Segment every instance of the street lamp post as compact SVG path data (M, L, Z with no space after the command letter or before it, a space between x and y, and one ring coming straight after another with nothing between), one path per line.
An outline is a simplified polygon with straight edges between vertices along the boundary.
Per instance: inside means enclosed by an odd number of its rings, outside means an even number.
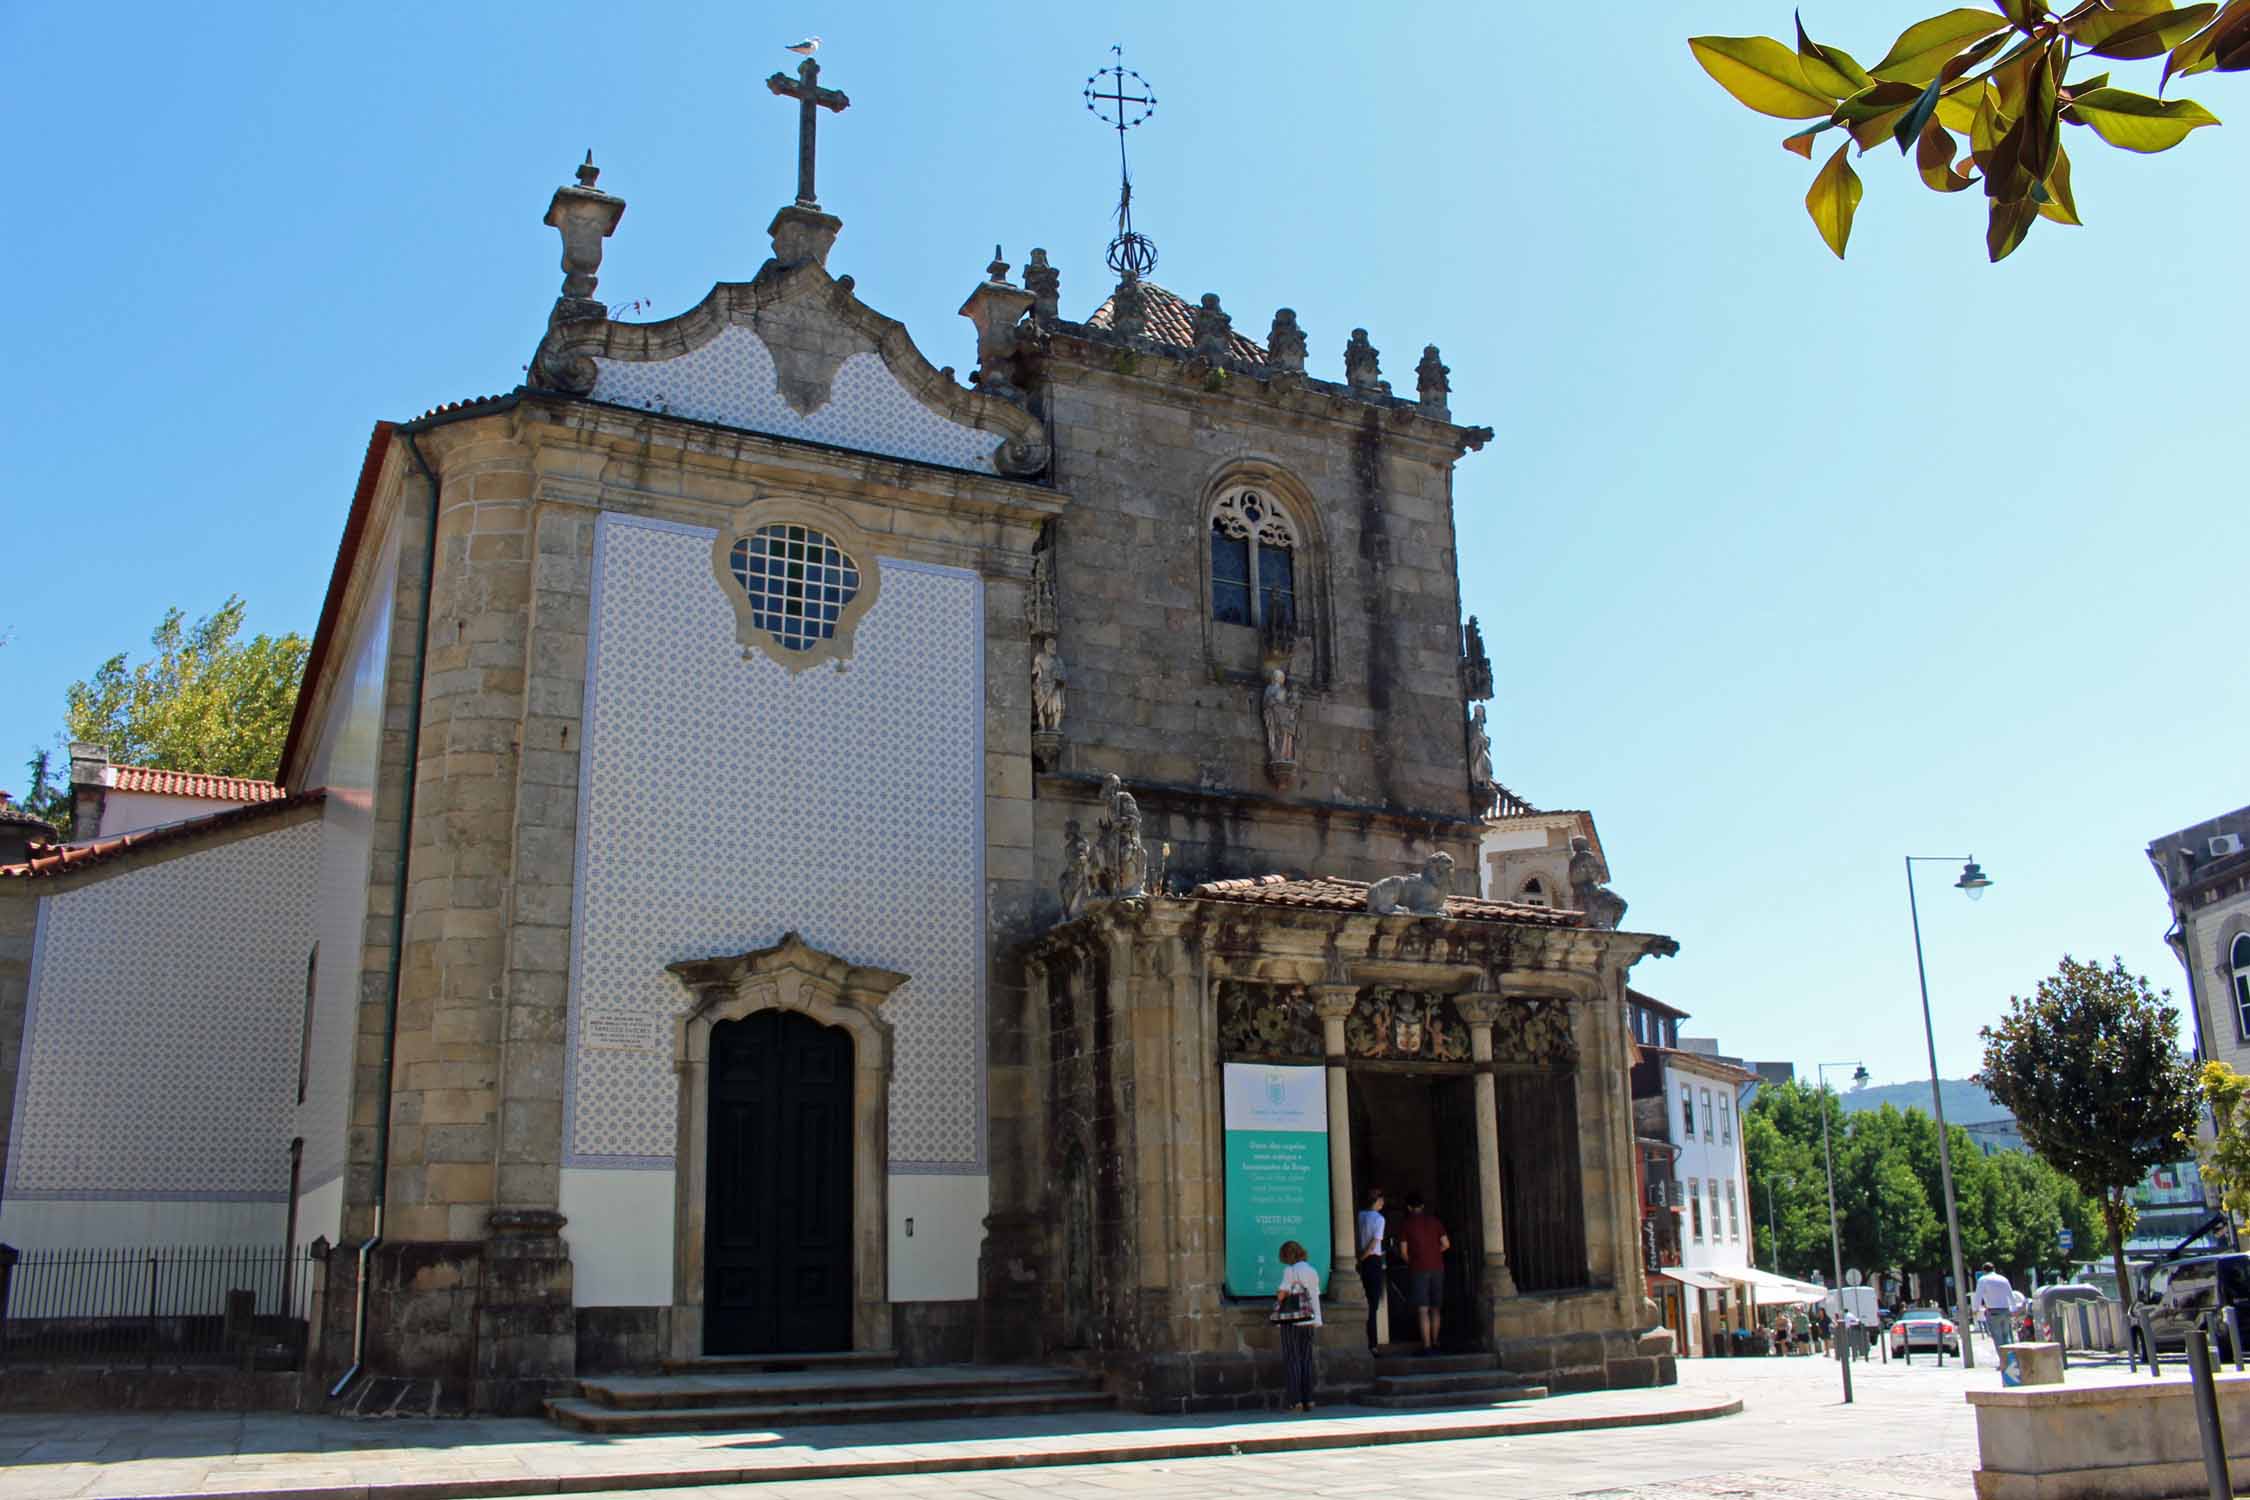
M1778 1237L1775 1221L1775 1177L1769 1173L1764 1179L1768 1192L1769 1250L1770 1269L1778 1275ZM1790 1177L1789 1181L1793 1184L1794 1179Z
M1961 1332L1961 1346L1964 1369L1975 1368L1972 1325L1968 1315L1968 1291L1951 1163L1947 1124L1945 1120L1913 878L1914 862L1952 862L1953 856L1905 856L1912 924L1933 1096L1933 1109L1937 1132L1943 1194L1954 1286L1954 1309ZM1972 856L1965 860L1955 886L1975 901L1991 883Z
M1848 1404L1853 1401L1850 1351L1843 1335L1846 1312L1840 1250L1840 1233L1835 1198L1835 1190L1825 1069L1829 1066L1844 1067L1845 1063L1816 1063L1823 1127L1823 1145L1827 1187L1828 1214L1831 1233L1833 1286L1837 1297L1834 1341L1842 1371L1843 1401ZM1864 1085L1869 1077L1863 1064L1854 1063L1854 1085Z

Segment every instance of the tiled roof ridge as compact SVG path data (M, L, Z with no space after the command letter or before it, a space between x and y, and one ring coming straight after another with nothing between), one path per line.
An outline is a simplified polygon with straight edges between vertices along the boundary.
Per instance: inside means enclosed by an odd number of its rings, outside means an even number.
M41 846L48 851L22 863L0 865L0 880L49 878L68 874L130 854L281 815L285 812L318 804L325 799L325 788L317 788L265 801L261 801L143 830L81 844Z
M275 781L145 766L113 765L109 789L125 792L245 802L273 801L285 795L285 789Z

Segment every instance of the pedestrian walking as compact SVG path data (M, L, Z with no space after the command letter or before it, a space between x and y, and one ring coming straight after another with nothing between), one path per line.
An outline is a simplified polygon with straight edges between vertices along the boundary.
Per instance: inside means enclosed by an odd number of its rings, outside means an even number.
M1292 1239L1281 1244L1277 1255L1283 1266L1274 1308L1268 1319L1278 1327L1283 1369L1285 1403L1291 1411L1303 1412L1311 1410L1316 1382L1315 1346L1318 1328L1322 1325L1319 1277L1309 1263L1306 1249Z
M2008 1341L2007 1330L2014 1309L2014 1293L2010 1280L1989 1261L1982 1266L1973 1297L1975 1311L1997 1350Z
M1357 1265L1367 1304L1366 1339L1371 1353L1378 1345L1378 1322L1387 1283L1385 1247L1386 1242L1385 1195L1383 1188L1373 1187L1365 1193L1364 1206L1356 1218Z
M1407 1211L1397 1235L1407 1263L1411 1300L1418 1313L1424 1356L1438 1353L1444 1284L1444 1256L1451 1244L1441 1221L1426 1211L1420 1193L1411 1193L1406 1200Z

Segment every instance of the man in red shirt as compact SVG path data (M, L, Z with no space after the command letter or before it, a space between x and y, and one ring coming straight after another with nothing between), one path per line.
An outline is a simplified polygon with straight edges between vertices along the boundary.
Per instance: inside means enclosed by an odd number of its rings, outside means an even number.
M1438 1352L1444 1273L1444 1253L1450 1249L1450 1241L1440 1220L1426 1212L1420 1193L1409 1194L1406 1213L1396 1235L1409 1271L1410 1303L1418 1309L1424 1355Z

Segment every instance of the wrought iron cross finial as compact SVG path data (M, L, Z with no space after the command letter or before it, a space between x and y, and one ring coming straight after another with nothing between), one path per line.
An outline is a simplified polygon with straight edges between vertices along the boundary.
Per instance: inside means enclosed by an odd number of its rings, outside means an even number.
M1155 268L1156 252L1153 242L1133 229L1130 212L1132 189L1124 133L1151 118L1157 101L1145 78L1122 64L1122 46L1112 45L1117 62L1089 76L1083 93L1089 110L1117 133L1120 153L1121 193L1117 212L1118 232L1110 247L1108 258L1111 268L1123 276L1139 279ZM1109 84L1105 92L1101 86L1104 80Z
M820 66L808 55L799 66L797 80L793 82L785 73L776 72L767 79L767 86L774 95L797 99L800 103L797 206L818 210L815 188L815 165L817 110L822 107L840 113L851 102L842 91L819 87Z

